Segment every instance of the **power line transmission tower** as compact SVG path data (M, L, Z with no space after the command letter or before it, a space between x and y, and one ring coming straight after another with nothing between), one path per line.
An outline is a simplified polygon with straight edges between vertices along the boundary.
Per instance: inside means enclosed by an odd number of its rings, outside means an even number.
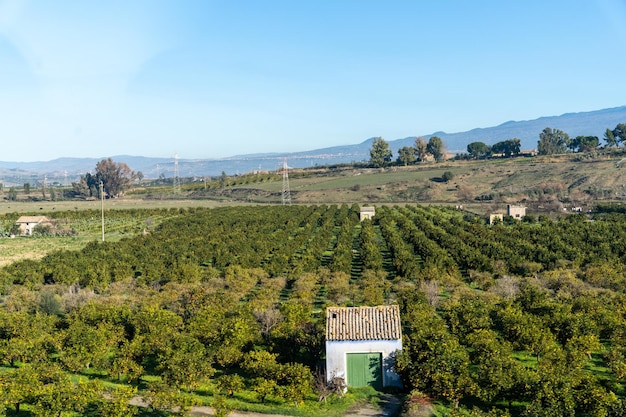
M176 194L180 193L181 189L181 187L179 175L178 158L178 154L174 154L174 171L173 186L173 190L175 194Z
M289 182L288 173L288 167L287 162L285 157L283 165L283 182L282 199L282 203L283 205L287 204L291 204L291 199Z

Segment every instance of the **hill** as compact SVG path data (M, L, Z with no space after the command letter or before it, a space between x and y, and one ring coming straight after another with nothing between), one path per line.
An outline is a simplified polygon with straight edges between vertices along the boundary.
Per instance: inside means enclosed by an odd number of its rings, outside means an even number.
M604 131L626 121L626 106L587 112L569 113L558 116L543 117L528 121L509 121L494 127L478 128L465 132L452 133L440 132L420 135L428 138L435 135L442 138L448 150L454 153L465 152L468 143L479 141L489 144L513 138L520 138L523 149L536 148L539 133L547 126L565 131L572 137L583 135L603 136ZM179 177L191 177L218 176L223 172L234 175L257 171L273 171L282 166L285 157L290 167L300 168L357 162L368 160L372 137L358 144L329 147L294 153L277 153L239 155L228 158L203 160L199 159L178 159ZM63 158L42 162L16 162L0 161L0 181L6 185L20 185L25 182L38 183L45 175L48 181L62 184L76 180L78 176L93 169L102 158ZM155 158L139 156L118 155L110 157L117 162L127 163L133 170L142 172L146 178L174 177L174 158ZM408 137L394 140L386 138L396 157L398 148L413 145L415 137Z

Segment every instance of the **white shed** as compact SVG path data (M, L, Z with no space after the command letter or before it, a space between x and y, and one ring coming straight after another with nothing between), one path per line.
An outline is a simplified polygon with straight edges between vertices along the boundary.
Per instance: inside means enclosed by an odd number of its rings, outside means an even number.
M402 350L402 341L399 309L397 305L391 306L361 307L328 307L326 314L326 374L329 381L333 378L344 378L348 386L365 386L370 385L378 389L385 387L402 387L402 382L393 365L396 353Z
M370 220L374 217L375 213L375 207L370 206L360 207L360 221L362 221L365 219L370 219Z

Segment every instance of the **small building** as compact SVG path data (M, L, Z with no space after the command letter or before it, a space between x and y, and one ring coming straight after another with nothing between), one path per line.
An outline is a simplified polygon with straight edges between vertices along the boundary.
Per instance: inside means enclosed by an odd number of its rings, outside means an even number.
M507 214L515 219L520 220L526 215L526 207L523 206L507 205Z
M48 217L44 216L22 216L15 222L18 227L20 237L21 236L28 236L32 235L34 228L39 225L48 225L52 227L53 225L52 221Z
M392 306L360 307L328 307L326 314L326 376L329 381L335 378L343 378L348 386L366 386L370 385L377 389L385 387L402 387L402 382L394 367L395 356L402 348L401 324L398 305Z
M360 207L360 221L362 221L365 219L370 219L370 220L374 217L375 213L375 207L371 206Z
M494 213L489 215L489 224L492 225L493 225L496 221L503 222L504 215L501 213Z

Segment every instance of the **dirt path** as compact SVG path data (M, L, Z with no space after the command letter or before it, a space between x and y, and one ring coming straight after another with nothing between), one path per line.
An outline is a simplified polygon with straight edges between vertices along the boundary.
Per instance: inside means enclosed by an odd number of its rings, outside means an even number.
M382 394L380 398L380 408L376 408L368 404L362 407L350 409L343 417L395 417L399 415L402 404L400 399L396 396L388 394ZM213 416L214 412L211 407L201 406L196 406L190 411L189 416L200 417ZM282 415L267 414L248 412L234 411L228 414L231 417L286 417Z

